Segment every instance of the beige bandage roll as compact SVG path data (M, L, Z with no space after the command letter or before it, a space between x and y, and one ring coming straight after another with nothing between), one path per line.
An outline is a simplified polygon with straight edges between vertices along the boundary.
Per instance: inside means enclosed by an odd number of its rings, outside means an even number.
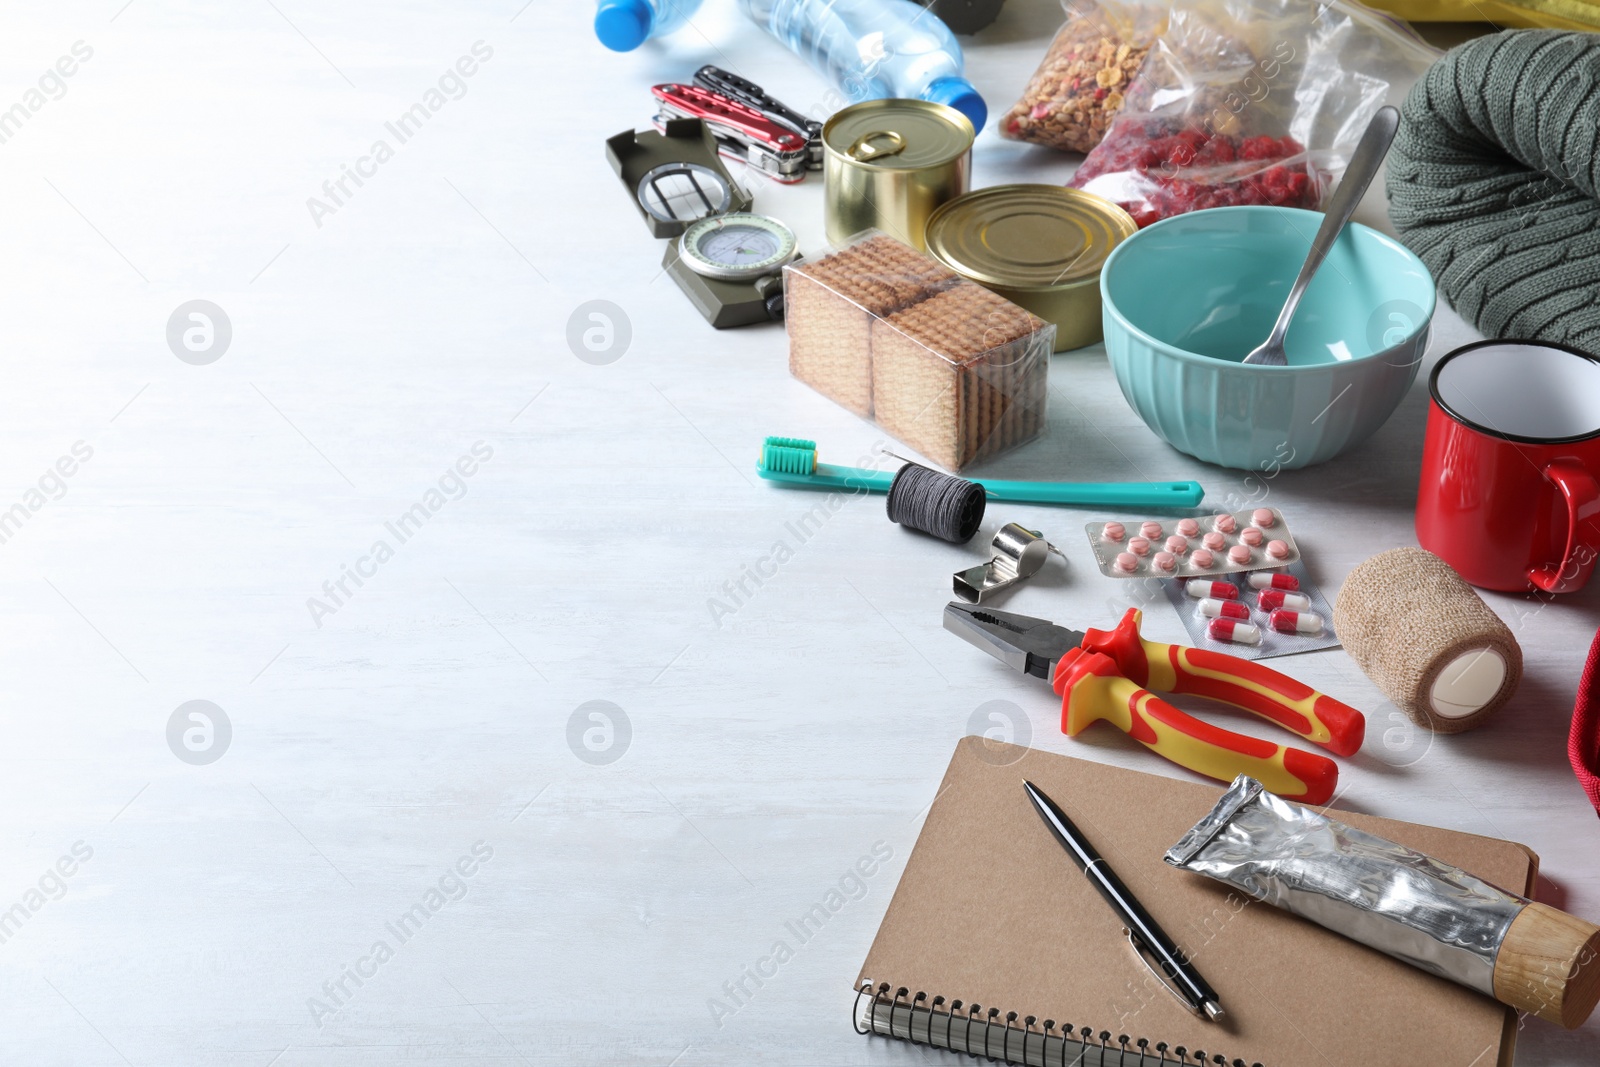
M1445 561L1421 548L1401 548L1384 552L1358 565L1345 580L1334 609L1334 626L1351 657L1400 709L1419 725L1440 733L1457 733L1477 727L1512 696L1522 676L1522 652L1509 628Z

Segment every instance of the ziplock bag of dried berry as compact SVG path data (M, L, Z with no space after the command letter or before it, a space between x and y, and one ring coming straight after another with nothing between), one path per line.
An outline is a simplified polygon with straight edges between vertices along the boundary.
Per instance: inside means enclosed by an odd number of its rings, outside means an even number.
M1398 104L1439 53L1422 42L1405 23L1348 0L1187 0L1170 8L1167 28L1155 39L1104 138L1079 167L1069 184L1112 200L1126 209L1141 227L1170 216L1204 208L1256 204L1316 208L1340 176L1372 115L1386 103Z
M1087 153L1101 141L1168 16L1164 5L1113 0L1061 0L1068 17L1019 100L998 123L999 133L1006 139L1031 142L1067 151Z

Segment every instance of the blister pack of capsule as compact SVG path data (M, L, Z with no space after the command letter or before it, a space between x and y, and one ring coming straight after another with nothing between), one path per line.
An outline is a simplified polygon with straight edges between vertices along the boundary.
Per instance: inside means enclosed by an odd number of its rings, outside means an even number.
M1252 571L1223 578L1194 577L1163 582L1163 589L1184 623L1193 645L1251 659L1262 659L1333 647L1340 643L1331 625L1332 608L1310 577L1302 561L1287 567Z
M1226 575L1268 567L1284 567L1299 562L1301 556L1282 513L1274 508L1260 508L1196 518L1090 522L1084 527L1100 569L1107 576L1117 578L1181 578Z

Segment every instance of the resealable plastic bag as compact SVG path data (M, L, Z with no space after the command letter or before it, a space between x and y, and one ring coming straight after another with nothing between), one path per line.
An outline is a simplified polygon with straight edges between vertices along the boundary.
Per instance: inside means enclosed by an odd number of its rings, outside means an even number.
M1166 28L1155 40L1105 136L1083 162L1069 184L1119 203L1142 225L1200 208L1254 204L1316 208L1343 172L1372 115L1385 104L1399 105L1410 87L1439 55L1402 22L1348 0L1185 0L1169 8Z
M1067 18L1017 103L997 124L1002 138L1039 144L1067 151L1087 153L1098 144L1125 101L1128 90L1167 19L1166 5L1115 0L1062 0Z

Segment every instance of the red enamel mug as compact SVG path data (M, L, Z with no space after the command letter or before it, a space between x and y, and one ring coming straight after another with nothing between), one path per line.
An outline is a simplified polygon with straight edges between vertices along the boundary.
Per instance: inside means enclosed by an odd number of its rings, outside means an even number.
M1472 585L1501 591L1566 593L1579 589L1591 577L1600 539L1600 359L1563 345L1526 341L1483 341L1451 351L1437 363L1430 377L1430 402L1416 515L1418 543L1450 564Z

